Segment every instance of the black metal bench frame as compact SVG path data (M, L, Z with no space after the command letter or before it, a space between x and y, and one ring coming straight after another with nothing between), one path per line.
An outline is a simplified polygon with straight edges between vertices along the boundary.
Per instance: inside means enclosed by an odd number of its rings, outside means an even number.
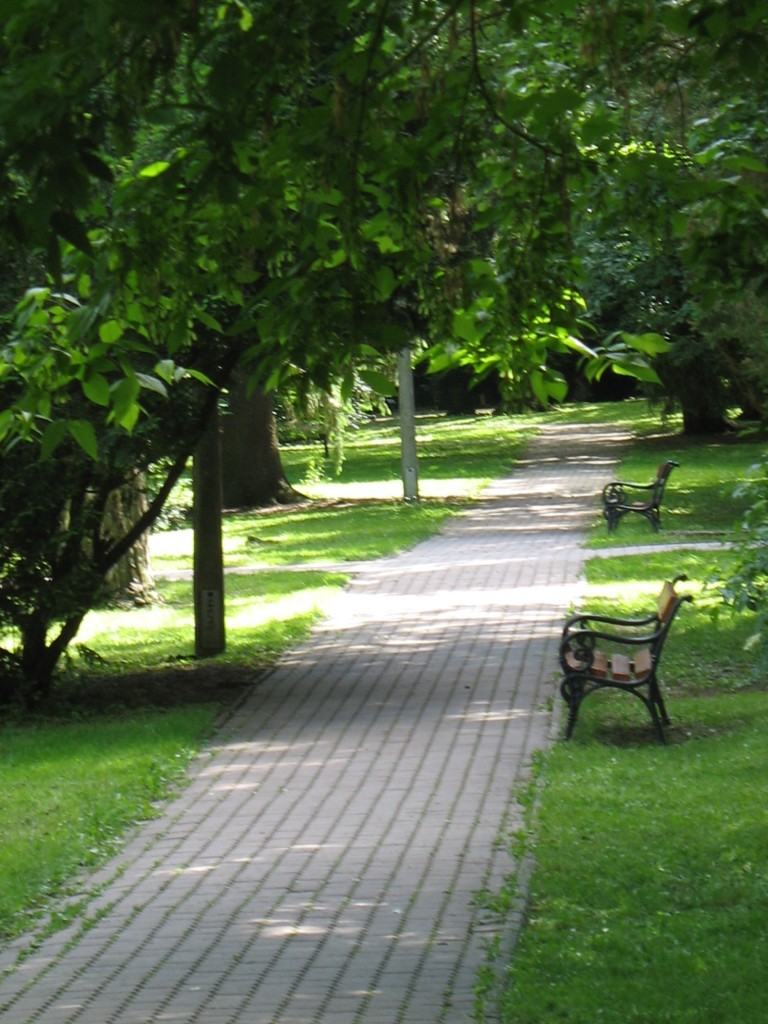
M680 464L673 460L668 460L658 468L656 479L650 484L640 484L622 481L612 481L604 487L602 495L603 503L603 514L606 520L609 534L616 529L622 517L629 512L639 513L650 521L655 532L660 529L660 507L667 481L672 470ZM639 500L634 498L635 493L642 495L647 493L647 498Z
M686 579L685 574L665 583L657 600L657 608L654 613L640 618L622 618L581 613L570 616L564 625L559 651L560 664L563 674L560 684L560 691L568 707L565 739L569 739L576 723L581 703L590 693L607 688L633 694L647 707L660 743L666 742L664 727L670 724L658 682L658 669L665 642L681 603L692 600L691 595L679 595L675 588L677 583Z

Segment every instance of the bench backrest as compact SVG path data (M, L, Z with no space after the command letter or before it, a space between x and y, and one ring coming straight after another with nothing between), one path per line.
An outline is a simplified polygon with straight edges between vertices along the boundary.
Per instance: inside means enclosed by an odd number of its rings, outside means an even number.
M653 504L658 505L662 499L666 483L673 469L680 465L675 461L669 460L658 467L656 480L653 485Z
M665 581L657 600L658 618L661 623L665 623L670 617L673 611L675 601L677 597L673 584L669 581Z
M665 582L657 600L657 616L659 624L656 641L653 645L655 650L660 651L673 620L680 606L683 602L692 600L691 595L679 595L675 589L675 583L686 576L680 576L671 581Z

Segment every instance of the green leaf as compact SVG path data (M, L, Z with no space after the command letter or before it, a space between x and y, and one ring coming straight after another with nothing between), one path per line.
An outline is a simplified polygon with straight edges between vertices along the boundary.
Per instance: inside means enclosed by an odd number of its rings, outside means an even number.
M741 154L726 158L721 165L728 170L740 171L745 170L760 173L764 173L768 172L768 165L762 160L756 157L745 154Z
M378 268L374 275L374 280L377 296L380 301L385 301L390 298L397 287L398 283L394 273L390 267L386 266Z
M253 15L249 8L245 4L238 0L237 5L240 11L239 24L240 29L244 32L248 32L253 27L254 21Z
M68 429L70 434L81 448L95 461L98 457L98 445L95 432L93 426L90 422L83 420L73 420L68 423Z
M529 378L532 389L536 397L543 406L547 406L553 401L560 402L566 397L568 388L567 384L561 375L544 367L532 370Z
M456 359L455 355L448 352L443 351L429 357L429 369L430 373L435 373L452 368L455 364Z
M395 323L387 323L370 324L369 336L377 340L381 346L391 350L399 349L409 344L412 340L412 333L406 326Z
M148 178L154 178L162 174L170 167L170 163L167 161L156 161L146 166L139 171L139 177Z
M85 395L88 400L98 405L105 407L109 405L110 397L110 389L108 381L100 374L92 374L85 379L82 383L82 388Z
M325 268L332 269L341 265L347 260L347 252L342 248L338 248L333 250L330 256L317 260L313 265L313 269Z
M176 381L182 377L188 377L197 381L207 386L215 386L211 378L200 371L186 367L186 369L179 367L174 376Z
M155 372L161 379L168 383L172 383L175 379L176 365L174 361L170 359L165 359L158 361L155 365Z
M136 378L140 385L143 389L152 391L167 399L168 396L167 388L164 383L158 378L144 373L136 372Z
M541 372L534 370L529 377L529 381L534 394L542 406L547 406L549 403L549 393Z
M471 310L457 310L453 316L453 331L456 336L471 344L479 342L489 330L490 324L483 311Z
M580 124L580 131L582 140L585 145L593 145L602 140L613 136L615 129L615 120L611 114L602 111L589 116Z
M657 384L661 384L658 374L647 364L629 359L618 358L609 360L611 367L617 375L631 377L641 381Z
M133 377L126 377L113 387L112 392L113 417L119 425L130 431L137 421L139 412L138 399L140 392L139 382Z
M496 275L496 270L492 263L487 260L475 259L470 259L467 263L467 267L475 277L490 277L495 279Z
M385 397L394 397L397 393L397 387L383 374L377 371L371 370L360 370L360 378L376 393Z
M621 338L626 344L638 352L642 353L649 356L654 356L668 352L671 346L659 333L652 332L641 334L633 334L622 331Z
M113 344L119 340L123 333L123 325L115 320L107 320L100 325L98 332L100 340L106 344Z
M40 458L47 461L61 442L68 433L68 423L61 421L56 421L47 424L42 435L40 447Z
M558 332L558 337L563 343L567 347L575 351L579 354L588 358L592 359L596 357L597 353L582 341L566 332L562 333Z
M13 413L9 408L4 410L0 411L0 439L4 439L6 437L13 425L14 419Z
M203 310L198 310L197 317L201 324L217 334L223 334L224 332L221 323L214 317Z

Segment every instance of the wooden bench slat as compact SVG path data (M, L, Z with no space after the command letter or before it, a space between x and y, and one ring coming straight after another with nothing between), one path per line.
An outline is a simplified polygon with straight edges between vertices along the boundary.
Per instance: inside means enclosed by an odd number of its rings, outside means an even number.
M591 674L601 676L606 676L608 671L608 663L606 654L598 649L593 652L593 660L589 670ZM585 667L585 663L577 658L573 651L567 651L565 657L566 662L571 670L576 671Z
M672 609L676 597L674 589L671 583L668 580L664 585L660 594L657 600L658 617L661 622L666 622Z
M613 654L611 657L611 675L614 680L627 682L632 679L632 674L630 666L630 660L627 655L619 654Z
M608 670L608 660L606 654L599 650L595 650L594 655L593 662L591 670L592 674L599 676L607 676Z
M634 669L636 677L642 677L646 675L651 671L652 665L652 653L649 648L644 648L637 653L634 660Z

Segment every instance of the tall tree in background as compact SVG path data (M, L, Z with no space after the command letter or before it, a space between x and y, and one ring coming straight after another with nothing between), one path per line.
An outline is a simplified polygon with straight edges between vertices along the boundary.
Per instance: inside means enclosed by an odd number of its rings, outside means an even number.
M276 504L290 504L303 499L286 479L281 460L272 395L259 388L251 391L246 381L235 381L229 391L227 407L221 419L222 431L222 465L223 503L225 508L253 508Z
M768 72L765 52L767 5L734 3L653 5L653 19L648 4L596 5L602 17L590 20L589 58L597 74L593 86L621 130L605 173L595 178L590 194L590 216L582 220L582 248L588 273L585 290L592 311L605 332L658 330L672 345L657 365L665 394L682 409L685 432L698 433L725 430L727 409L734 404L763 417L768 378L744 308L764 324L768 303L765 289L767 249L761 224L768 188L768 139L765 132Z

